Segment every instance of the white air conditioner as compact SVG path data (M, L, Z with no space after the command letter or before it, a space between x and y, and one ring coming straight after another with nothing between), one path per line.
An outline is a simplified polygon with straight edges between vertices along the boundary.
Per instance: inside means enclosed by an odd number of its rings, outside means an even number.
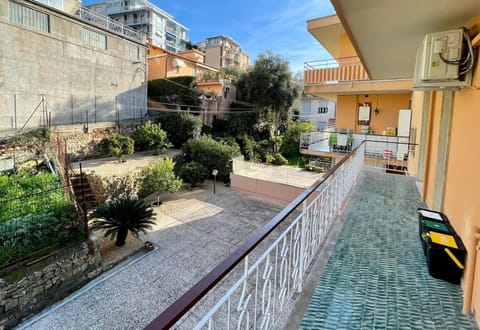
M471 67L473 67L473 56L468 52L472 49L464 46L464 38L465 34L463 29L452 30L427 34L418 50L416 62L413 89L433 89L456 88L467 86L471 84Z

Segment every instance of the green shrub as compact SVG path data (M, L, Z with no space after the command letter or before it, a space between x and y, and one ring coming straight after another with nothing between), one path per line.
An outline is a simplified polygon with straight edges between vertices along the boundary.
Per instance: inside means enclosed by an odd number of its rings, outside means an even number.
M274 159L272 163L275 165L284 165L288 164L288 160L279 153L277 153L274 157Z
M270 154L267 154L265 157L265 163L270 164L272 164L274 162L275 158L276 157Z
M11 176L0 176L0 223L29 214L40 214L53 212L57 215L62 215L72 213L71 205L64 192L63 187L59 179L52 174L47 172L41 172L35 175L31 174L26 169L22 169L17 175Z
M173 104L178 105L178 107L186 110L190 106L198 106L201 102L198 97L200 94L192 90L196 88L196 77L190 76L180 76L178 77L172 77L167 80L163 79L150 80L148 83L148 97L152 98L156 100L166 101ZM189 86L191 89L183 87L181 86Z
M299 151L300 145L300 134L313 131L315 127L312 123L308 122L302 122L294 121L289 123L288 127L283 137L282 144L279 151L289 159L298 157L300 155Z
M190 139L199 137L201 132L202 124L201 120L197 117L189 114L180 112L178 113L176 112L163 116L159 118L163 128L167 132L168 140L172 143L175 148L180 148Z
M216 141L210 137L206 136L201 137L201 138L189 140L182 148L186 162L195 161L203 165L210 172L214 169L218 169L218 179L228 183L229 180L229 175L231 171L231 162L233 158L241 155L239 146L235 143L232 145L222 142Z
M139 151L155 149L159 153L164 153L171 145L168 141L166 131L162 130L160 125L147 120L147 123L140 127L136 128L133 134L133 138L135 143L135 150Z
M140 188L138 194L139 198L144 198L157 191L166 191L172 193L178 191L182 185L182 180L177 177L176 176L173 170L174 164L171 158L166 158L157 162L153 162L148 166L141 169L139 180L139 184Z
M33 252L50 246L59 244L63 246L66 244L77 242L84 238L83 226L80 224L72 224L70 220L66 221L57 217L53 212L45 214L29 214L23 217L14 218L4 223L0 224L0 264L6 263L19 260L27 256Z
M100 141L98 146L100 151L103 156L110 157L114 156L122 160L124 154L132 154L134 151L134 141L132 138L121 135L117 133L113 133L113 134L104 138Z
M184 182L189 183L191 187L195 187L198 183L202 183L209 175L207 168L201 164L193 161L185 165L180 171L180 176Z

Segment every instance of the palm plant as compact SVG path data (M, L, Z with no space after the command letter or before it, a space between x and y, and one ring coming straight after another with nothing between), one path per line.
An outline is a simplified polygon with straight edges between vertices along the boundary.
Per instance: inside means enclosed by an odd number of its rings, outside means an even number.
M104 237L109 237L113 240L116 236L116 246L124 246L129 231L133 235L138 238L140 232L145 233L155 222L151 219L154 215L153 210L142 201L132 197L121 197L104 204L99 205L91 215L91 218L95 218L91 226L92 231L100 229L105 231Z

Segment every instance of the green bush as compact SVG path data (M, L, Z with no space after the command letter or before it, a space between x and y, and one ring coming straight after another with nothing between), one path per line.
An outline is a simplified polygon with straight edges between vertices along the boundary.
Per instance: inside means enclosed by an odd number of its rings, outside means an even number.
M241 155L239 146L235 143L232 145L222 142L216 141L210 137L206 136L201 137L201 138L189 140L182 148L186 162L195 161L203 165L210 172L214 169L218 169L218 179L228 183L229 180L229 175L231 171L231 162L233 158Z
M167 132L168 140L172 143L175 148L181 148L188 140L192 138L196 138L200 136L202 125L200 118L189 114L180 112L176 112L163 116L159 118L163 128Z
M167 80L165 79L159 79L148 81L148 97L149 97L155 100L166 101L175 105L182 109L187 110L188 106L199 106L201 102L199 98L199 93L195 91L196 83L196 77L190 76L182 76L178 77L172 77Z
M275 156L273 163L273 164L278 165L284 165L288 164L288 161L282 154L278 153Z
M198 162L192 161L184 166L180 171L180 176L184 182L189 183L191 187L195 187L198 183L202 183L209 175L207 168Z
M25 216L12 219L4 223L0 224L0 264L17 261L36 251L58 244L62 246L76 242L84 238L83 226L80 224L72 224L71 221L59 218L53 212L45 214L29 214Z
M124 154L132 154L134 151L134 141L131 137L127 137L117 133L113 133L113 134L102 139L99 143L98 147L102 155L106 157L112 157L114 156L122 160Z
M279 151L289 159L298 157L300 154L299 150L300 146L300 134L313 131L315 127L312 123L308 122L299 122L296 121L289 123L288 127L283 137L282 144Z
M140 186L138 194L139 198L144 198L157 191L166 191L172 193L178 191L182 185L182 180L177 177L176 176L173 170L174 164L171 158L166 158L157 162L153 162L148 166L141 169L139 180L139 186Z
M172 147L167 138L167 133L163 130L159 124L152 123L151 121L147 121L145 125L136 128L133 134L133 139L135 144L135 150L139 151L155 149L159 154L166 152L167 148Z
M270 164L272 164L274 162L275 158L276 157L270 154L267 154L265 157L265 163Z
M57 215L64 215L72 212L71 205L64 192L63 187L59 179L52 174L47 172L41 172L36 175L32 175L26 169L22 169L17 175L11 176L0 176L0 224L13 218L21 217L30 214L39 214L53 212Z

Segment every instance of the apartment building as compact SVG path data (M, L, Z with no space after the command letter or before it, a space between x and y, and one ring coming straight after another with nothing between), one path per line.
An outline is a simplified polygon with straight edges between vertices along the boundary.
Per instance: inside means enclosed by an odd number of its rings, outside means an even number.
M205 93L199 96L202 102L201 117L205 124L212 124L213 118L222 116L236 98L236 88L229 79L221 76L218 69L205 63L205 53L195 49L184 51L177 53L151 45L149 45L148 68L148 80L186 76L190 76L197 77L197 88Z
M480 325L480 253L478 253L480 232L480 207L478 201L480 182L480 174L476 167L480 160L480 154L472 151L476 149L478 137L476 125L480 120L480 74L478 48L480 44L480 5L478 1L443 2L439 11L439 3L434 1L417 2L407 5L402 2L379 3L374 1L362 2L362 6L369 10L360 10L357 2L342 0L331 0L337 14L307 21L308 30L334 58L305 63L305 93L318 96L327 95L335 97L337 101L337 127L359 132L366 124L375 134L398 124L398 114L403 109L411 110L410 134L409 139L417 145L408 151L408 173L416 178L422 199L430 208L445 213L467 248L467 258L461 286L464 295L463 312L468 315L473 315ZM468 52L462 60L446 62L438 56L458 56L464 52ZM463 65L464 59L471 64L462 72L454 65ZM436 40L437 46L448 40L444 47L429 47L426 43L435 44L432 40ZM425 77L424 72L433 74L438 68L445 68L444 72ZM453 78L447 75L452 70L457 72ZM376 24L367 24L373 20Z
M298 117L299 120L313 123L317 129L322 130L327 129L335 118L336 110L336 103L332 101L323 98L312 96L306 96L301 99L301 106Z
M184 51L189 40L187 36L189 29L177 22L172 15L159 8L148 1L144 0L107 0L104 2L87 5L86 7L97 13L108 16L112 19L125 25L144 33L152 45L175 52Z
M228 66L232 66L240 68L242 70L246 70L250 65L249 55L243 51L238 43L228 36L218 36L214 37L211 37L197 43L198 49L205 53L205 63L215 67L220 68Z
M101 122L133 118L137 118L146 112L146 47L143 35L126 27L108 22L106 17L95 16L79 7L75 9L78 3L74 1L54 1L46 5L36 1L18 0L2 2L0 6L0 32L2 36L2 44L9 47L0 47L0 58L2 63L0 73L0 130L15 130L38 126ZM68 13L58 8L69 9Z

